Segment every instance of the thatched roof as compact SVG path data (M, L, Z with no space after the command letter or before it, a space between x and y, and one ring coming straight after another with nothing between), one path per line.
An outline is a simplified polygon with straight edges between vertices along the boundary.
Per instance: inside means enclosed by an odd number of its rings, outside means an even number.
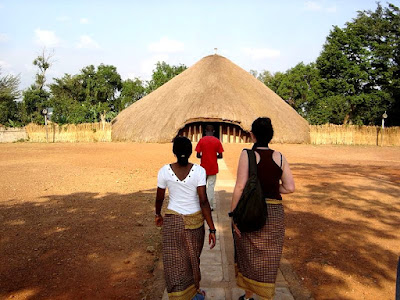
M224 122L238 124L244 131L250 131L252 122L258 117L263 116L270 117L275 131L274 142L291 143L302 143L309 142L310 138L308 122L275 93L250 74L224 57L217 55L211 55L204 58L159 88L122 111L113 121L112 130L112 140L119 141L156 142L170 142L185 125L193 122L203 121Z

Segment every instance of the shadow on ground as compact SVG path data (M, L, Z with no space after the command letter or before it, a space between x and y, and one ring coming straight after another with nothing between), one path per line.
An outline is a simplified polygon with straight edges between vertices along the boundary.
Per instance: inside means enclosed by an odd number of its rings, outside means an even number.
M336 164L332 165L302 164L292 164L294 176L309 176L297 193L289 197L285 208L287 233L285 244L285 255L293 264L295 269L312 290L317 290L316 296L320 299L355 299L347 294L355 287L348 284L356 283L365 290L360 292L368 299L374 299L370 289L381 290L381 299L385 299L386 295L393 295L396 276L396 264L399 255L400 243L398 232L400 225L400 186L400 170L370 166Z
M155 189L128 194L114 194L100 195L93 193L74 193L67 195L51 195L43 197L41 202L15 203L11 200L0 205L0 299L9 297L29 299L141 299L145 295L162 294L163 287L154 283L154 272L160 252L160 235L153 223L154 199Z

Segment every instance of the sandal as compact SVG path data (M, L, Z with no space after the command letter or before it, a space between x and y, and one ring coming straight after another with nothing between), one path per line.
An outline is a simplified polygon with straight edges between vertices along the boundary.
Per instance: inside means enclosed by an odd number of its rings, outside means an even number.
M191 299L194 300L204 300L206 296L206 292L204 290L200 289L198 289L197 294Z
M245 295L241 295L243 296L240 296L238 300L246 300ZM250 298L247 300L254 300L254 298Z

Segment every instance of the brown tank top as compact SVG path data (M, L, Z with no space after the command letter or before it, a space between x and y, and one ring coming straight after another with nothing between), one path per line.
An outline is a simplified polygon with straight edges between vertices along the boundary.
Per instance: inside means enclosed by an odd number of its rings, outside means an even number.
M276 164L272 157L274 150L268 149L256 149L256 151L260 156L260 160L257 166L258 178L264 193L264 198L283 200L279 191L280 180L282 175L282 170L280 166Z

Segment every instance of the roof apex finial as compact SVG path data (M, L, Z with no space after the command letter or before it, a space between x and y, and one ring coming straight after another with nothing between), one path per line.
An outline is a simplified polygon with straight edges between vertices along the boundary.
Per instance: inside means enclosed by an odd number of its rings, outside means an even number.
M214 48L214 55L217 55L217 52L218 48Z

